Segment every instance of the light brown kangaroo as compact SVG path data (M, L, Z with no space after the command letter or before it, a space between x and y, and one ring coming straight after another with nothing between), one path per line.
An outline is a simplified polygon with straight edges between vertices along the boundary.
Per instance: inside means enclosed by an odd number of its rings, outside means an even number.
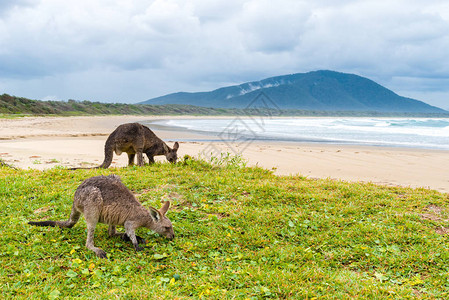
M35 222L33 221L27 223L31 225L72 228L77 222L82 214L84 214L87 226L87 234L86 247L95 252L98 257L102 258L106 258L106 252L101 249L94 246L94 235L96 224L100 223L109 224L108 230L109 236L120 236L122 239L131 241L136 251L142 250L138 243L146 243L143 239L135 235L135 230L140 227L146 227L171 240L174 238L174 230L171 222L165 215L171 203L166 200L160 210L150 207L147 211L131 192L121 181L119 176L115 175L108 176L97 176L86 179L77 189L74 196L74 200L70 216L67 221L51 221L51 220ZM123 225L125 229L125 233L116 233L116 225Z
M149 159L149 163L154 163L154 156L161 155L165 155L168 161L172 163L175 163L177 159L177 151L179 147L178 142L175 142L173 148L170 148L147 127L138 123L129 123L118 126L109 136L104 147L105 157L103 162L98 168L108 168L111 164L114 151L118 156L125 151L128 155L128 165L133 165L135 155L137 155L137 166L144 166L143 153L145 153Z

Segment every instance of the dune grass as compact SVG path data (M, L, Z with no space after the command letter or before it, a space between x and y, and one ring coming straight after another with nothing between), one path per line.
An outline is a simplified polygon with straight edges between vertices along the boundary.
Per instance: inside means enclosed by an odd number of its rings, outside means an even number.
M211 163L194 159L184 159L177 164L159 163L150 166L100 170L86 170L70 171L59 167L45 171L22 170L0 167L0 226L1 230L0 257L0 282L4 298L169 299L252 299L275 298L324 299L449 298L449 256L446 232L448 225L447 195L424 189L396 188L328 180L313 180L302 177L278 177L263 169L246 167L237 159L216 160ZM135 253L131 244L116 238L108 238L106 225L97 225L95 243L108 253L108 259L100 259L85 247L86 232L84 218L71 229L35 227L26 224L30 220L62 220L68 218L75 189L86 177L116 173L145 206L160 207L161 201L170 200L173 206L167 214L174 224L176 238L170 242L145 229L136 232L147 240L144 251Z

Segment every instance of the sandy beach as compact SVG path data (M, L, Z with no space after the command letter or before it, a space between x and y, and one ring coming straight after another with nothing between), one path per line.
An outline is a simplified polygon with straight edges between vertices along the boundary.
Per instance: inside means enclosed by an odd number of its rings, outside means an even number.
M278 175L298 174L310 178L329 178L347 181L360 181L386 185L429 188L444 192L449 192L449 178L446 173L449 162L449 151L396 148L299 143L295 142L255 142L242 144L210 141L211 137L182 131L154 129L153 131L171 147L175 141L180 141L178 156L182 157L186 154L196 157L222 152L241 153L244 159L251 165L255 165L272 170ZM0 119L0 159L9 164L19 168L30 168L42 170L56 166L73 167L83 166L88 167L99 165L104 159L103 149L106 137L119 125L124 123L176 117L134 116L90 116L88 117L30 117L14 119ZM127 165L127 155L123 153L120 157L115 155L112 166L122 167ZM165 161L163 156L155 159Z

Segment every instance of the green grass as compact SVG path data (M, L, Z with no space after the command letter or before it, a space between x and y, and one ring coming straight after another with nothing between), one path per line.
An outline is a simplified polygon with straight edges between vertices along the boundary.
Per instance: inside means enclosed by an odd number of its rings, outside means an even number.
M0 209L1 213L0 276L3 298L16 298L165 299L261 299L265 298L338 299L360 298L371 299L401 298L444 299L449 297L449 256L447 236L441 234L448 227L447 195L423 189L394 188L329 180L312 180L302 177L279 177L259 168L246 168L237 158L225 161L216 159L213 163L193 159L183 160L177 164L159 163L151 166L115 169L70 171L62 168L54 168L46 171L22 170L0 167ZM144 251L135 253L131 244L107 236L107 225L97 225L95 244L108 252L108 259L100 259L85 247L86 232L84 218L72 230L29 226L26 221L47 219L62 220L68 218L75 189L87 177L112 173L119 175L145 206L160 207L161 201L170 200L173 205L167 214L174 224L176 238L170 242L145 229L139 229L138 234L148 240Z

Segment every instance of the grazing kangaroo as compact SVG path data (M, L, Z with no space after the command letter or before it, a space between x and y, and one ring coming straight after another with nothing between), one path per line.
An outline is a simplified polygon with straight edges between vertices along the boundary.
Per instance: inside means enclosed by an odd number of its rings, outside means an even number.
M160 210L150 207L147 211L131 192L121 181L119 176L115 175L108 176L97 176L86 179L77 189L75 193L71 214L67 221L52 221L50 220L37 222L31 221L27 223L31 225L72 228L77 222L82 214L84 214L87 226L87 234L86 247L95 252L98 257L102 258L106 258L106 252L101 249L94 246L94 235L96 224L100 223L109 224L108 230L109 236L119 236L124 240L131 240L136 251L142 250L138 243L146 243L143 239L135 235L135 230L140 227L146 227L171 240L175 237L172 224L165 215L170 205L169 200L165 202ZM125 229L125 233L116 233L116 225L123 225Z
M119 126L110 134L105 144L105 157L103 162L98 168L108 168L111 164L114 151L118 156L125 151L128 155L128 165L133 165L135 155L137 154L137 166L143 166L144 162L143 157L143 153L145 153L149 159L149 163L154 163L154 156L161 155L165 155L168 161L172 163L175 163L177 159L177 151L179 147L178 141L175 143L172 149L168 146L147 127L138 123L127 123Z

